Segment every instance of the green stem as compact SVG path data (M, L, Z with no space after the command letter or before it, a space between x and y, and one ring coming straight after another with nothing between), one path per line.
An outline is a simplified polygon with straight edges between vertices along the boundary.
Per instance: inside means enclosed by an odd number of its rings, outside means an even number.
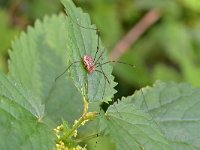
M71 130L67 136L65 137L68 138L72 137L75 131L76 130L80 127L78 126L82 126L81 125L84 121L93 120L100 114L97 112L89 112L87 113L78 120L73 126Z
M92 120L97 117L97 115L100 113L96 112L88 112L88 110L89 104L87 99L85 98L87 97L83 97L84 99L84 106L83 113L81 117L73 126L71 130L67 135L66 138L68 138L72 137L76 129L77 130L79 128L84 121Z
M84 138L78 139L75 141L78 143L82 143L83 141L87 141L92 139L97 138L97 134L95 134Z
M75 130L77 130L82 124L83 126L85 122L90 120L94 120L99 114L98 112L88 112L89 104L89 102L86 96L85 92L86 92L84 88L83 87L82 92L84 104L83 112L81 117L79 119L73 126L71 130L65 137L66 139L71 138L74 134Z
M82 117L83 117L87 114L89 106L88 100L84 97L83 101L84 99L84 107Z

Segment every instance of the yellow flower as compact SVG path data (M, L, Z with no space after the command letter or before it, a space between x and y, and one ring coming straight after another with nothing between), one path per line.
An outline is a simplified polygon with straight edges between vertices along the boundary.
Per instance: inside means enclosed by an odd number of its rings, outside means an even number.
M85 120L81 123L82 126L86 125L84 124L90 120L87 120L89 119Z
M77 130L74 130L74 132L73 136L76 137L77 135Z
M66 147L64 143L61 141L60 140L58 144L56 144L56 150L69 150L68 147Z

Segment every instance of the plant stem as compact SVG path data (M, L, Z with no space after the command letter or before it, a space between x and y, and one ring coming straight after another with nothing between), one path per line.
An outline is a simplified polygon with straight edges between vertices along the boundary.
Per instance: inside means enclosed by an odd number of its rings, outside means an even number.
M73 136L75 131L76 130L80 127L79 126L83 125L86 121L93 120L97 117L99 113L97 112L88 112L88 109L89 105L88 101L84 96L84 107L82 116L81 116L77 122L76 121L72 128L68 135L67 134L66 138L69 138Z
M87 114L89 105L88 101L85 96L84 98L83 96L84 106L82 117L83 117Z
M66 138L72 137L76 129L77 130L79 127L80 126L85 122L90 120L94 120L99 114L98 112L89 112L87 113L78 120L73 126L71 130L67 136Z

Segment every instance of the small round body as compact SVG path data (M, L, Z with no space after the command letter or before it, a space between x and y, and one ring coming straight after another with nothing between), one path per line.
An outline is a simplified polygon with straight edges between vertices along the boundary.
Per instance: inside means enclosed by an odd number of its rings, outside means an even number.
M88 54L87 54L83 57L83 61L84 65L89 73L93 73L96 69L93 58Z

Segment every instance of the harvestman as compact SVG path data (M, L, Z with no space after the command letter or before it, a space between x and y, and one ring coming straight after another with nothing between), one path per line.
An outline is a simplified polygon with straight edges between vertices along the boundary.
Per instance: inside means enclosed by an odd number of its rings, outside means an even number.
M106 80L109 85L110 83L110 82L108 78L104 72L102 66L109 63L118 63L128 65L132 67L135 67L131 64L125 63L126 62L116 61L109 61L101 63L99 62L105 51L105 48L100 54L98 58L97 55L99 51L99 30L94 28L85 27L79 24L71 18L69 14L67 14L71 19L73 23L74 23L82 28L91 30L95 30L98 37L97 40L97 49L95 53L94 60L93 58L90 54L86 54L86 55L82 57L82 60L75 61L70 64L63 73L58 76L55 80L55 81L69 70L71 66L77 63L83 63L84 66L88 73L91 74L95 72L95 71L98 72L103 75L104 79L105 79L103 95L102 94L102 99L103 99L105 92ZM99 68L100 66L100 70L97 70L97 68Z

